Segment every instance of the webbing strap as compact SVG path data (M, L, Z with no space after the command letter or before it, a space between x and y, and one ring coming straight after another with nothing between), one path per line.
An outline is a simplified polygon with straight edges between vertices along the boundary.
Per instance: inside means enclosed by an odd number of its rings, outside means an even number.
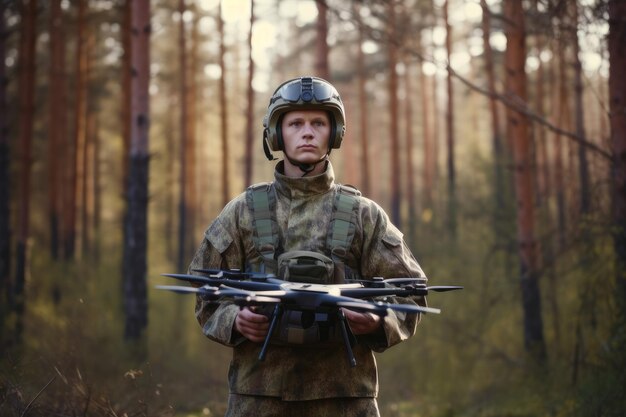
M271 188L271 183L265 183L252 186L248 189L251 197L252 208L255 233L254 238L256 247L263 258L263 263L267 269L263 272L275 272L275 261L274 257L278 238L277 234L274 230L275 217L275 207L274 194Z
M360 192L357 190L348 186L338 185L338 191L336 194L330 231L328 235L327 245L331 251L331 256L335 265L335 282L341 283L345 281L345 268L344 259L350 248L356 229L356 213L358 208Z
M338 184L327 239L327 248L335 265L335 282L340 283L345 281L345 270L344 259L350 248L356 229L356 213L358 208L360 192L354 188ZM271 183L263 183L248 187L249 203L253 213L254 224L254 236L255 246L263 258L263 263L267 273L276 273L276 265L275 252L278 245L278 233L275 215L276 205L275 196Z

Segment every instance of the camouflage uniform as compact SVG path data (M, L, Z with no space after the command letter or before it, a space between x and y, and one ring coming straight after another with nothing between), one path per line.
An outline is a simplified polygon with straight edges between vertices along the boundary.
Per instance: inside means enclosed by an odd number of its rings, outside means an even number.
M272 397L286 402L342 398L372 399L374 406L378 390L377 370L373 351L381 352L413 335L419 319L417 315L389 311L379 331L373 334L358 336L354 350L357 366L351 368L342 345L331 348L301 347L270 345L264 362L257 360L261 345L249 341L236 332L234 325L238 307L226 301L217 305L204 302L198 297L196 315L206 337L233 348L233 356L229 372L230 395ZM276 214L279 231L280 252L295 250L326 252L326 241L335 193L334 172L329 162L324 174L311 177L295 178L284 176L281 161L275 170ZM344 259L345 264L365 277L424 277L423 272L404 242L401 233L389 220L386 214L375 202L359 196L356 230L350 251ZM253 241L253 216L243 193L228 204L205 232L205 236L189 268L211 268L257 270L261 257ZM416 300L394 297L393 302L426 304L423 298ZM230 405L231 415L241 415L234 412L238 407Z

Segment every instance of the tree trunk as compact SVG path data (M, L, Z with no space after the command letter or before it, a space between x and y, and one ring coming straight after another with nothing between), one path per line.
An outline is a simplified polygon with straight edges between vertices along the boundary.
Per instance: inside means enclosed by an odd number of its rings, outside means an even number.
M92 248L93 258L96 262L98 264L100 260L100 254L101 240L100 231L102 207L101 188L101 179L100 174L101 170L100 159L100 124L99 115L94 112L92 143L92 160L91 164L92 168L92 190L93 202L92 223L92 227L94 239Z
M539 124L536 128L535 142L537 166L537 207L543 207L548 198L551 194L550 167L548 156L548 148L546 138L546 129ZM536 94L535 92L536 111L540 117L546 117L545 105L544 104L546 97L545 87L546 83L546 76L545 65L540 59L536 77ZM543 52L546 44L543 34L537 34L536 47L540 55ZM538 0L533 1L533 9L535 13L539 13L538 8ZM553 80L552 71L548 72L548 85L552 85L551 81ZM549 224L553 223L550 220Z
M134 0L132 4L131 60L132 66L131 99L131 139L129 177L128 212L125 233L125 248L128 252L125 257L124 274L124 304L126 317L124 336L126 340L138 340L147 324L147 291L146 284L147 258L147 236L149 149L149 89L150 69L149 44L151 28L150 23L150 0Z
M495 223L497 226L500 222L499 215L504 208L505 187L503 167L504 159L500 129L500 120L497 100L495 96L496 90L496 81L492 49L490 44L491 24L491 13L485 0L481 0L481 6L483 11L482 18L483 41L485 64L485 70L487 78L488 88L492 94L489 98L489 108L491 116L492 150L494 161L494 174L493 189L495 204L495 210L496 216ZM499 228L498 226L495 233L499 233Z
M82 166L81 170L82 174L81 207L81 252L83 257L89 255L90 247L90 207L91 200L89 183L91 179L90 171L91 169L91 155L93 144L93 133L95 117L93 109L89 102L90 97L89 90L89 82L92 76L92 52L95 46L95 34L90 29L86 40L84 58L84 116L84 145L82 151Z
M572 4L574 14L571 33L572 32L574 51L573 55L574 63L574 78L576 132L577 136L582 139L586 138L584 120L585 115L584 113L583 94L582 67L579 55L580 51L578 33L578 5L575 0ZM578 163L580 187L580 212L584 215L589 213L591 209L591 196L589 172L589 166L587 156L587 148L581 142L578 146Z
M539 211L539 230L547 230L553 227L554 221L549 205L552 189L550 178L551 166L548 155L548 147L545 128L537 123L535 127L535 141L537 174L536 206ZM544 276L547 281L547 291L546 295L547 307L551 317L551 323L555 348L559 351L561 344L561 333L558 285L558 277L555 269L548 264L554 260L554 240L551 234L540 236L540 247L541 259L539 267L546 272ZM546 98L545 86L546 82L545 64L540 60L536 75L536 87L535 94L536 112L541 117L546 117L544 102ZM545 36L539 32L536 36L536 47L539 55L545 48ZM547 75L547 85L554 85L554 71L550 70ZM533 0L533 12L539 15L538 0Z
M121 130L122 142L122 195L128 196L128 173L129 167L130 137L131 125L129 116L131 109L131 98L130 94L131 88L131 29L131 21L132 17L131 8L132 0L125 0L122 13L122 44L124 53L122 59L122 83L123 87L121 92L122 98L122 102L120 116L122 131Z
M565 173L563 158L564 148L562 134L556 133L554 139L554 181L557 210L557 228L559 249L563 249L565 245L565 240L567 224L566 213L566 200L564 178L564 171ZM558 95L556 104L554 107L557 112L556 121L556 125L563 129L567 129L567 125L566 121L569 116L566 67L565 60L564 44L559 42L557 55L558 69Z
M457 235L456 202L455 156L454 113L454 96L452 75L451 71L448 71L447 78L447 104L446 121L447 143L447 163L448 185L448 225L450 236L455 240ZM443 7L446 32L446 40L447 64L449 67L452 50L452 30L450 25L448 16L449 0L446 0Z
M19 132L19 170L20 176L18 212L19 217L17 238L16 261L16 272L14 293L15 297L15 310L17 314L17 320L15 337L17 342L21 340L25 302L24 294L27 264L27 247L29 235L30 219L30 200L32 141L34 122L33 118L35 111L35 55L37 0L32 0L23 3L21 12L22 18L20 46L20 55L19 98L20 105Z
M220 38L219 63L221 71L221 75L219 83L220 105L221 132L222 150L222 202L224 206L229 202L230 196L229 186L230 180L228 173L228 165L230 157L228 142L228 112L225 80L226 76L225 58L226 48L225 42L224 23L222 12L222 5L220 1L218 15L218 30Z
M6 25L5 16L6 2L0 2L0 353L4 350L7 320L5 320L12 306L12 292L10 276L11 239L9 202L10 198L10 171L9 166L10 160L7 95L8 78L4 64L6 57Z
M413 153L413 110L412 101L413 93L411 79L410 63L405 53L404 64L405 68L404 78L405 100L405 146L404 153L406 156L405 164L406 168L406 199L408 207L408 241L411 246L416 243L416 235L415 231L416 223L416 214L415 181Z
M369 153L368 114L368 102L366 86L367 78L367 74L365 64L365 55L361 46L365 40L365 32L364 25L361 19L360 12L360 6L355 2L355 16L358 28L358 34L357 63L358 85L359 108L360 110L359 119L361 146L361 189L364 195L371 196L371 191Z
M617 286L616 299L621 314L619 318L622 323L626 320L626 76L626 57L623 52L623 47L626 43L626 3L620 0L609 0L609 26L608 43L610 68L609 77L611 143L614 157L613 162L613 195L614 247L616 258L616 282Z
M524 336L525 348L536 361L543 361L546 355L541 312L541 300L538 282L537 251L534 235L534 214L529 129L527 116L507 108L507 132L513 144L513 150L515 174L515 190L518 210L517 219L523 316ZM507 44L505 56L506 76L506 93L510 100L527 102L525 64L526 55L525 46L525 37L524 14L522 3L516 0L505 0L504 5L505 29Z
M48 213L50 236L50 251L52 259L56 260L59 256L59 227L61 209L60 190L59 186L60 180L59 174L60 170L61 142L65 133L65 106L64 102L65 88L65 67L64 63L65 51L65 42L63 18L61 6L61 0L53 0L50 5L50 19L49 23L50 43L50 52L49 83L50 93L48 99L49 126L48 131Z
M329 49L327 39L328 32L327 15L328 8L326 0L316 0L318 14L316 22L316 46L315 69L316 75L321 78L328 80L330 79L330 73L328 57L329 55Z
M86 61L85 56L85 32L86 28L85 15L85 0L78 0L78 25L75 68L76 85L75 90L75 112L73 142L69 150L68 167L69 173L68 177L69 189L65 196L65 217L64 256L67 260L75 258L77 230L77 212L79 208L80 194L82 190L81 185L84 179L82 171L83 167L82 160L85 141L85 122L86 90L84 78Z
M178 245L179 245L178 258L178 270L181 271L185 270L186 261L185 257L188 228L188 209L187 205L188 197L188 153L187 149L188 145L188 131L186 127L188 120L188 108L187 61L186 38L185 23L183 17L186 9L185 0L179 0L178 4L179 10L179 37L178 41L179 63L179 96L180 108L179 119L180 167L180 187ZM223 79L224 73L221 74Z
M422 118L423 156L422 179L423 177L422 190L423 201L422 205L423 219L428 219L432 213L434 201L433 196L434 164L435 166L433 151L432 116L433 112L430 110L433 100L427 76L422 67L423 62L419 62L418 66L419 76ZM417 40L420 56L423 56L423 47L421 38Z
M196 77L198 65L199 47L200 43L199 38L199 15L196 9L193 9L194 17L192 22L191 37L192 43L190 53L190 61L187 70L188 75L187 79L188 83L186 96L188 101L186 126L187 138L187 144L186 148L187 156L187 168L186 183L187 187L186 200L187 216L186 249L185 253L188 254L193 250L197 243L196 231L197 195L196 155L197 151L196 142L197 112L197 95L198 87Z
M388 3L388 34L389 38L387 43L388 51L388 60L387 64L388 74L388 95L390 111L389 115L390 131L390 155L391 159L390 163L391 179L391 220L397 227L401 227L400 208L401 201L400 190L400 165L399 156L400 152L399 139L398 116L398 103L397 90L398 78L396 68L398 60L397 55L396 21L395 0Z
M176 223L178 206L176 185L177 175L174 169L170 169L165 171L167 176L166 185L166 217L164 227L164 238L166 245L167 259L178 266L179 258L179 251L178 240L173 236L177 236ZM173 111L168 113L165 122L165 129L166 152L164 156L164 162L166 167L174 167L177 159L176 150L176 134L177 118L180 116ZM171 91L169 95L170 97L168 102L172 109L177 107L177 91ZM171 90L176 90L173 86Z
M255 71L252 46L252 37L255 20L254 9L254 0L250 0L250 27L248 37L248 74L246 120L246 135L245 158L245 183L247 187L252 184L255 127L254 112L254 105L255 97L253 85L254 71Z

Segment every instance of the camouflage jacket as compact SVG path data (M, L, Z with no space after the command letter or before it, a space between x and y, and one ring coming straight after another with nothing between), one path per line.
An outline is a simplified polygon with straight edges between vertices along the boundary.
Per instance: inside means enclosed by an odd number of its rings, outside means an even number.
M420 317L416 315L390 312L384 319L380 332L357 337L358 342L354 348L357 367L349 367L344 346L329 348L299 347L271 345L264 361L257 360L261 345L251 342L239 335L233 328L238 307L227 301L216 304L207 303L198 298L196 306L196 316L207 337L222 344L233 347L233 356L229 372L230 393L279 397L286 401L342 397L376 397L378 392L377 370L373 351L381 352L413 335ZM282 175L282 162L276 166L274 186L276 192L276 217L280 232L281 249L326 252L326 237L336 191L332 167L329 163L325 173L313 177L293 178ZM424 277L423 272L403 240L402 234L390 221L380 206L365 197L359 197L356 231L350 250L344 261L350 268L359 272L362 277ZM253 216L246 201L246 193L242 193L230 202L206 230L204 238L190 265L190 270L196 268L249 269L251 260L261 259L253 241ZM394 297L393 302L426 304L424 299L411 299Z

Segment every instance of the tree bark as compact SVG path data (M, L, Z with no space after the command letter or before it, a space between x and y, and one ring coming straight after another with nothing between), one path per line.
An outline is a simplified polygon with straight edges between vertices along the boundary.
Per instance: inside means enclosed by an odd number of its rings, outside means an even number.
M609 26L608 43L610 70L609 74L610 116L611 143L614 157L612 170L613 186L613 199L614 245L616 264L616 282L617 286L616 299L621 314L620 318L622 323L626 320L626 76L626 57L623 52L623 47L626 43L626 3L619 0L609 0Z
M521 113L507 109L507 132L513 144L513 150L515 174L515 191L517 203L517 221L520 267L520 278L522 298L524 337L524 344L527 351L536 361L543 361L546 355L541 312L541 300L538 282L537 251L534 233L534 212L529 129L527 117ZM526 55L525 46L525 27L522 3L516 0L505 0L504 4L505 30L507 41L505 57L507 94L510 98L524 102L527 102L525 64Z
M434 150L432 124L433 113L430 109L433 102L428 77L424 71L422 65L422 61L418 65L420 91L422 119L423 153L422 182L422 194L423 196L422 211L425 216L424 219L428 219L432 213L434 202L433 195L433 186L435 165L434 156ZM421 36L417 41L420 55L423 55L423 48Z
M122 44L124 52L122 59L122 82L123 88L121 93L122 99L120 117L122 129L121 135L122 137L122 195L127 196L128 192L128 179L130 144L131 126L129 115L131 110L131 98L130 94L131 88L131 45L131 21L132 17L131 8L132 0L125 0L122 12Z
M222 5L220 1L218 16L218 30L220 38L219 61L221 72L221 76L219 82L220 108L221 133L222 151L222 202L224 206L229 202L230 196L229 186L230 182L228 166L230 156L228 142L228 114L225 77L226 79L225 55L226 51L224 27L224 22L222 14Z
M253 85L253 81L255 69L253 57L252 40L253 30L255 21L254 6L254 0L250 0L250 27L248 35L248 74L246 120L246 135L245 158L245 182L246 186L252 185L253 167L254 143L254 135L255 131L254 126L254 107L255 95Z
M124 336L126 340L138 340L147 325L147 293L146 282L147 260L147 236L149 149L149 94L150 64L149 43L151 30L150 21L150 0L134 0L132 4L131 60L132 68L131 97L131 130L128 213L125 231L126 248L128 252L125 257L124 274L124 304L126 317Z
M31 179L32 140L34 124L35 102L35 54L36 34L37 0L31 0L23 2L21 13L22 19L20 45L19 105L20 110L19 127L19 193L18 214L19 218L17 238L16 261L16 271L14 292L17 320L15 337L17 342L21 340L25 302L24 294L28 256L27 251L30 223L30 201Z
M91 204L90 185L91 177L90 173L91 169L91 155L93 144L93 139L95 116L93 109L89 102L91 98L89 90L90 79L92 78L92 52L95 46L95 33L90 29L86 36L86 40L84 58L84 112L84 145L82 149L81 170L82 175L81 188L81 250L82 256L88 256L91 248L90 243L91 236L90 231Z
M580 59L580 50L578 34L578 5L576 0L572 4L574 14L572 28L572 38L574 50L573 54L574 64L574 81L576 132L579 137L585 139L586 137L584 119L585 115L584 110L583 96L584 92L583 85L582 65ZM586 147L582 144L578 144L578 164L580 187L579 195L580 207L580 213L584 215L589 213L591 209L591 196L589 172L589 167Z
M413 107L412 102L413 92L411 79L410 63L405 54L404 64L405 68L404 79L405 99L405 146L404 153L406 157L405 161L406 179L406 199L408 207L408 241L411 246L416 243L415 229L416 225L416 215L417 211L416 206L414 162L413 155L414 142L413 131Z
M566 200L564 178L565 171L563 157L564 150L562 135L558 132L554 138L554 153L553 157L554 171L553 171L557 211L558 243L560 249L564 249L567 224L566 213ZM557 113L556 118L556 124L563 129L567 129L566 122L569 116L567 85L566 86L567 79L564 46L562 42L559 42L557 55L558 75L558 91L557 101L554 108Z
M504 159L500 127L500 120L497 99L493 95L489 97L489 108L491 116L492 150L494 161L494 175L493 188L496 217L504 208L504 204L505 188L503 167ZM496 93L496 81L493 57L493 52L490 44L491 24L491 13L485 0L481 0L481 6L483 11L482 24L485 67L489 92ZM499 224L499 219L495 218L496 225ZM495 233L499 233L498 228Z
M328 8L326 0L316 0L316 4L318 13L316 24L316 46L315 69L316 75L321 78L328 80L330 79L330 73L328 57L329 55L329 49L327 40L328 30L327 16Z
M447 72L447 104L446 121L447 143L447 166L448 188L448 228L451 236L454 240L457 234L456 195L456 188L455 147L454 122L454 95L452 75L450 71ZM452 49L451 40L452 42L452 30L450 25L448 16L449 0L445 0L443 8L444 12L444 20L446 31L446 39L447 65L449 68Z
M186 249L185 253L188 254L192 251L197 243L196 232L196 219L198 199L197 194L196 156L197 150L196 144L197 140L196 136L197 118L197 95L198 87L196 76L198 65L199 48L200 44L199 35L199 15L196 8L193 9L194 17L192 22L191 35L191 47L189 53L190 58L187 70L187 102L188 100L186 125L187 139L186 153L187 167L186 183L187 189L186 197L187 219L187 229Z
M98 114L94 112L92 144L92 181L93 210L92 217L92 228L94 237L92 249L94 259L98 264L100 260L100 252L101 240L100 233L102 206L101 182L100 145L100 120Z
M354 2L354 13L358 30L357 66L359 107L360 111L359 117L361 152L361 189L364 195L371 195L370 167L369 158L368 109L368 102L366 86L367 78L367 71L365 65L365 55L362 48L363 43L365 40L365 30L360 13L360 5Z
M50 92L48 99L49 126L48 131L48 213L50 236L50 251L52 259L56 260L59 256L59 238L61 206L60 181L59 173L61 172L59 163L62 153L61 143L66 131L65 124L65 66L64 62L65 52L65 40L63 16L60 0L52 0L50 6L50 19L49 23L50 43L50 64L48 77Z
M399 156L400 152L399 139L398 116L398 102L397 91L398 77L396 69L398 59L397 44L395 0L389 2L387 6L388 12L388 38L387 43L388 53L387 57L388 81L388 95L390 111L390 155L391 159L390 163L391 177L391 220L397 227L401 227L400 208L401 201L400 180L400 169L401 171Z
M77 23L78 27L75 60L75 72L76 84L75 91L74 130L71 144L68 148L67 162L68 168L67 182L68 190L65 194L64 211L64 259L69 260L75 258L77 231L77 213L79 209L79 205L82 181L84 180L82 171L83 167L82 162L85 137L85 98L85 54L85 32L86 28L85 17L85 0L77 0Z
M11 177L9 168L10 158L7 95L8 78L5 64L7 31L5 17L6 2L0 2L0 353L4 350L7 320L5 320L13 304L10 274L11 240L10 217L10 210L9 206Z
M186 10L185 0L179 0L178 4L179 18L179 36L178 41L179 63L179 93L180 111L179 116L180 170L180 174L179 218L178 243L178 270L183 272L186 262L186 246L188 230L188 220L187 216L189 211L187 206L188 198L188 173L188 131L187 127L188 117L188 94L187 75L188 73L185 23L183 17Z

